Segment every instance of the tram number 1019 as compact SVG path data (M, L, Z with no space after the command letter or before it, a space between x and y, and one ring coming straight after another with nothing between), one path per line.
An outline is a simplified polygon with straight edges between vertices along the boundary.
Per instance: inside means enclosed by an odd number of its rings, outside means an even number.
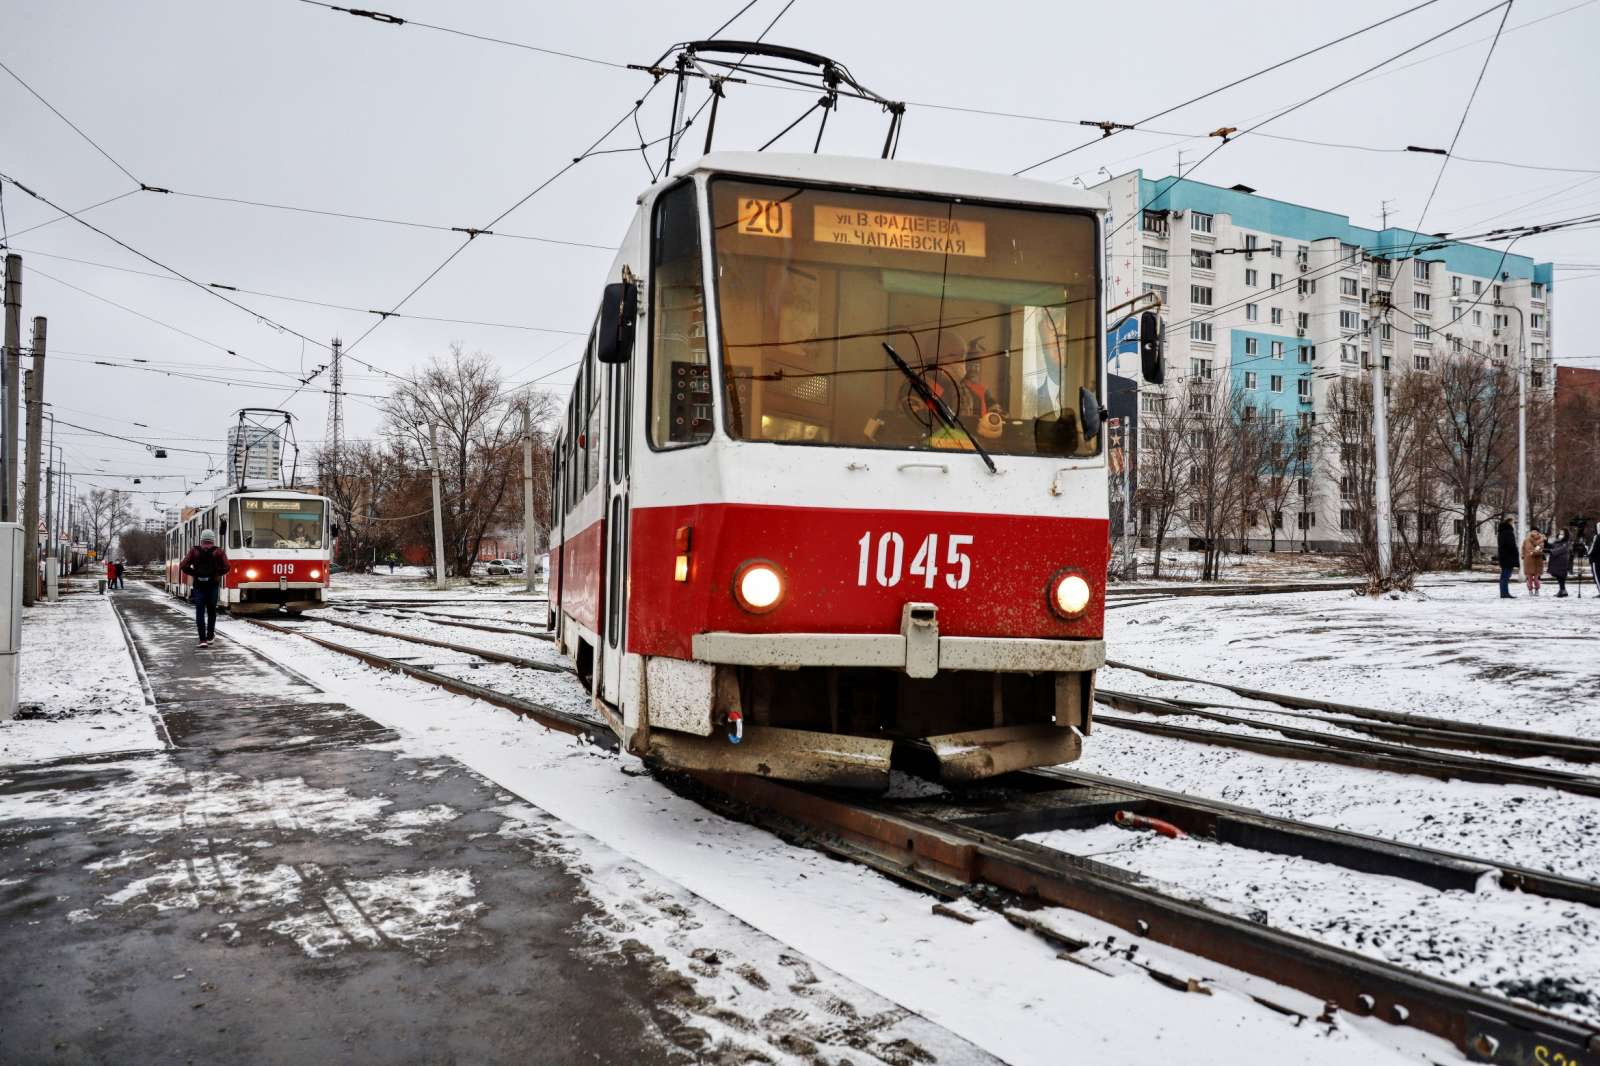
M951 534L944 537L945 547L942 563L940 557L940 534L927 534L911 557L909 569L905 568L907 549L905 539L898 532L885 532L877 536L874 559L874 535L867 531L858 542L858 587L868 586L870 576L880 587L895 587L905 575L912 579L921 577L924 588L932 589L943 565L944 582L949 589L961 589L967 586L971 577L971 559L963 549L973 543L973 535Z

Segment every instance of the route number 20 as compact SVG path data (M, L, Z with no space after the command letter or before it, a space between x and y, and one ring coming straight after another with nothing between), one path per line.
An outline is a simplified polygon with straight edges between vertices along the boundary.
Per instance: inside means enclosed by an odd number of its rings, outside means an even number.
M874 558L872 533L866 532L857 543L859 548L857 582L858 587L867 587L870 575L880 587L895 587L906 574L913 579L921 576L924 588L932 589L941 568L939 534L928 534L912 556L908 571L903 569L906 556L906 542L898 532L885 532L877 537ZM945 550L942 565L947 568L943 579L950 589L961 589L967 586L971 577L971 559L963 549L973 543L973 535L953 534L945 537Z

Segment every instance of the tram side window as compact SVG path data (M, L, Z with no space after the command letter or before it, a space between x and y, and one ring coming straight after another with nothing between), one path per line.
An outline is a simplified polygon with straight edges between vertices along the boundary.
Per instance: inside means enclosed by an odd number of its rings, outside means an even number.
M702 256L695 187L687 181L662 194L656 205L653 223L650 320L652 324L649 402L650 438L652 446L660 448L700 443L710 438L712 425L712 393L706 333Z
M600 470L599 457L601 450L600 426L599 379L593 344L591 343L584 368L585 437L584 493L594 488L599 479Z

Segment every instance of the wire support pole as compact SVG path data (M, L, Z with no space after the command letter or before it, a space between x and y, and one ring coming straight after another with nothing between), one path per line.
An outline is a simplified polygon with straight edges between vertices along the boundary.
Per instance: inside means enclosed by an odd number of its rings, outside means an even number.
M438 439L438 427L434 425L429 427L432 474L434 554L435 588L442 591L447 588L445 573L444 546L441 481L442 477Z
M4 483L0 501L0 521L17 521L18 449L18 389L20 369L20 326L22 295L22 257L10 252L5 258L4 305L4 353L3 384L0 388L0 404L4 428L3 453L0 457L0 477Z
M525 407L523 411L523 437L522 444L523 478L524 540L523 562L526 591L531 594L535 591L535 569L534 560L538 550L534 495L533 435L530 410Z

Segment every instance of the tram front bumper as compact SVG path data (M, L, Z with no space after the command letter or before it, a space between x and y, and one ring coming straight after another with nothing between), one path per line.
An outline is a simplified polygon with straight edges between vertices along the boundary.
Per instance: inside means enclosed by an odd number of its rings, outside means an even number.
M833 634L799 633L757 634L710 632L694 635L691 649L695 660L722 665L783 668L815 667L873 667L905 670L913 677L929 677L942 670L1044 673L1084 672L1104 667L1106 656L1103 639L1070 640L939 636L932 642L923 642L905 634ZM920 643L933 643L932 648L917 647Z

